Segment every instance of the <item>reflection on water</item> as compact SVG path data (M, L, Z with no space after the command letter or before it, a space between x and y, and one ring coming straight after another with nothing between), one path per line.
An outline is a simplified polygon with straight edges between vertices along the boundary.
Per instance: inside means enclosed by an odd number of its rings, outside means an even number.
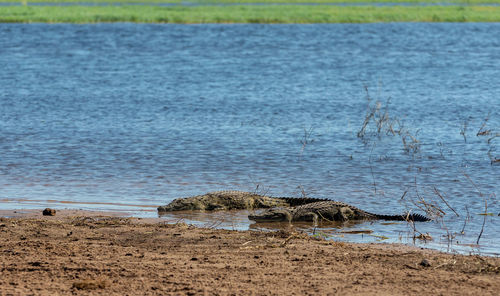
M158 216L170 223L185 223L203 227L233 230L271 231L284 230L290 232L303 232L317 238L331 240L364 243L399 243L451 252L458 252L466 254L479 254L495 256L500 256L500 252L495 248L485 248L475 244L460 243L463 238L436 237L427 233L419 232L423 229L434 229L434 233L439 233L440 226L433 222L418 223L414 224L405 222L389 222L377 220L366 220L322 222L315 224L311 222L278 222L256 223L248 219L248 215L255 212L245 210L241 211L233 210L229 211L207 212L199 211L161 212Z
M242 230L276 231L281 229L299 231L310 233L321 230L323 232L330 232L336 229L338 233L349 234L355 234L356 230L351 229L361 224L367 224L366 221L351 221L341 222L337 221L327 222L321 222L315 225L307 222L295 222L291 223L287 222L257 223L248 219L248 214L254 214L256 211L240 210L232 210L230 211L218 211L214 212L194 211L164 212L159 212L159 217L171 222L182 222L199 226L221 228L221 229ZM357 229L358 233L361 230ZM261 210L257 210L259 213Z
M195 211L164 212L160 212L158 216L170 222L176 222L174 223L182 222L199 226L235 230L247 230L250 223L248 219L249 211L235 211L217 211L213 212Z
M482 253L498 253L500 240L499 196L500 164L490 162L499 157L500 94L500 38L500 24L397 24L276 25L168 25L100 24L92 25L0 24L0 198L1 208L33 207L33 200L39 205L101 209L151 207L133 214L155 216L154 207L165 204L175 198L228 189L260 192L276 196L300 196L304 194L347 202L368 211L385 214L440 208L447 214L436 222L416 224L417 231L433 235L433 244L472 244L476 242L485 216L486 222L480 241ZM384 225L376 221L356 226L373 229L373 233L390 239L385 241L404 241L412 229L405 224ZM222 217L228 228L246 229L250 225L246 218ZM366 118L372 118L363 139L357 136ZM376 116L370 117L370 109L381 105ZM485 200L492 215L484 216ZM361 236L343 234L346 239Z

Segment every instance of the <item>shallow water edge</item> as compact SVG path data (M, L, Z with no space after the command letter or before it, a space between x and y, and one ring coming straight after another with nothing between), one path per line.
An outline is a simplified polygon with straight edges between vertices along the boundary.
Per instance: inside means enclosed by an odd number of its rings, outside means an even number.
M83 216L98 217L109 216L113 217L136 218L149 222L158 222L171 224L186 223L200 228L246 231L298 231L320 239L363 244L367 243L371 244L376 243L393 246L404 245L410 247L430 249L448 253L500 257L500 253L494 248L482 247L482 245L454 243L450 241L437 241L432 238L416 238L411 225L405 222L367 221L352 221L321 224L316 226L311 223L301 222L288 223L284 222L270 223L256 223L248 219L248 215L255 211L243 210L217 211L213 212L195 211L164 212L158 213L155 206L147 205L146 206L112 203L93 203L49 200L44 203L36 200L24 200L10 201L5 199L0 201L2 208L0 212L0 217L9 218L41 218L43 208L48 207L56 209L56 217ZM381 232L384 225L391 228L399 228L400 232ZM14 203L11 208L3 206L10 202ZM25 207L17 208L21 204L25 204ZM418 229L421 224L417 223Z

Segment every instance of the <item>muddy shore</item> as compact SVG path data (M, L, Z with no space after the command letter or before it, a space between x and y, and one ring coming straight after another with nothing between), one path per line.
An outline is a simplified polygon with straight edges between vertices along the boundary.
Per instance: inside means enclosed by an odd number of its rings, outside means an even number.
M235 231L199 228L182 223L168 224L159 219L122 218L118 213L102 213L75 211L58 211L56 216L42 216L41 210L22 214L4 211L0 215L7 218L0 218L0 295L253 295L404 295L498 295L500 291L500 258L458 255L400 245L380 244L355 244L321 240L301 233L290 231L265 232L251 231Z

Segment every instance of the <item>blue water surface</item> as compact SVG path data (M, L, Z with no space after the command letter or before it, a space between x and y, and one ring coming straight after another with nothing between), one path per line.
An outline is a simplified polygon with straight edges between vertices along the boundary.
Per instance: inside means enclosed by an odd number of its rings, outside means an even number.
M426 204L447 214L435 222L418 224L417 231L433 235L432 247L455 245L462 253L470 250L457 244L475 244L484 221L485 201L487 214L479 250L488 254L500 254L499 163L500 119L500 24L415 23L302 25L160 25L118 23L89 25L0 24L0 209L14 209L50 206L108 210L124 208L143 216L156 216L155 206L166 204L174 198L225 189L256 191L273 195L306 195L341 200L377 213L424 212ZM355 226L373 229L391 242L406 241L408 224L386 225L376 222ZM393 135L386 124L378 133L375 121L369 121L364 137L357 136L366 117L378 102L378 118L384 116L400 134ZM248 221L237 227L248 229Z

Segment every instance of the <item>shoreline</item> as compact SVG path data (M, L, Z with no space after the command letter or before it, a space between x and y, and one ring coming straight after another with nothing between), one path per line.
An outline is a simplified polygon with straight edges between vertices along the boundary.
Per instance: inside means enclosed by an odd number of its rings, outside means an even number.
M467 256L473 256L477 255L485 257L500 258L500 254L496 249L483 245L478 245L457 240L452 243L438 239L438 235L425 232L430 238L420 237L411 238L411 228L406 229L405 235L391 236L369 226L358 226L359 222L355 221L348 224L327 224L314 227L309 222L296 222L292 224L279 222L273 223L253 223L246 218L250 212L246 210L208 211L186 211L158 212L155 206L145 206L152 209L133 209L128 206L120 208L72 207L61 207L57 204L48 204L42 207L12 208L0 210L0 218L36 219L41 218L58 220L76 216L95 217L110 217L130 219L144 223L157 223L170 224L183 223L198 228L205 228L225 230L266 232L279 231L296 231L314 237L337 242L357 244L376 244L394 246L401 246L419 249L431 250L449 254L459 254ZM57 211L57 217L43 216L42 210L48 207Z
M168 224L160 219L123 217L123 213L92 212L73 210L58 210L56 216L44 216L34 211L28 214L20 212L18 217L0 218L0 265L2 276L0 280L0 294L67 294L71 293L120 295L126 293L134 295L211 295L248 294L271 295L335 294L340 293L369 295L427 293L449 295L477 294L494 296L500 288L500 258L474 255L460 255L396 244L367 244L327 241L297 232L289 232L284 230L268 232L228 230L195 227L184 223Z

